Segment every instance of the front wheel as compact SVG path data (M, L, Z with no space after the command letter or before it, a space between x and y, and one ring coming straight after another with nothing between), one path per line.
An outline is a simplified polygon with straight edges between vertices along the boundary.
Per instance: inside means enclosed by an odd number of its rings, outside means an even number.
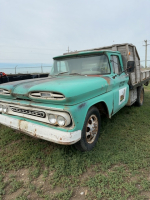
M95 107L91 107L88 112L86 117L82 131L81 138L81 140L75 144L74 144L76 148L77 149L81 151L90 151L95 145L99 137L100 133L101 120L99 110Z

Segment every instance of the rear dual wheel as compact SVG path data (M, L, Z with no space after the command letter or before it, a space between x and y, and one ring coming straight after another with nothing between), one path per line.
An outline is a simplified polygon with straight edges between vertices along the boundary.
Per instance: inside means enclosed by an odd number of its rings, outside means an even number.
M137 88L137 95L136 106L140 107L141 106L143 105L144 101L144 90L143 86L141 86Z
M88 112L85 120L81 135L81 140L74 144L76 148L77 149L81 151L90 151L95 145L99 137L100 133L100 128L101 122L99 110L95 107L91 107Z

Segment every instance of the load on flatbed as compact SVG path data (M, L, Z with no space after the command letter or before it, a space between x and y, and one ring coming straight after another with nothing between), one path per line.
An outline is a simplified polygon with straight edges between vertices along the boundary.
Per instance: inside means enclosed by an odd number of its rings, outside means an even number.
M148 85L150 77L150 72L146 71L142 72L140 69L140 59L135 46L131 44L117 44L111 46L80 51L72 52L55 57L53 67L49 76L50 77L43 78L19 81L5 83L0 85L0 123L23 132L31 136L42 139L61 144L68 145L74 144L77 149L83 151L89 151L94 147L100 135L101 119L103 114L110 118L121 109L125 106L130 106L135 103L138 106L143 106L144 92L143 84Z

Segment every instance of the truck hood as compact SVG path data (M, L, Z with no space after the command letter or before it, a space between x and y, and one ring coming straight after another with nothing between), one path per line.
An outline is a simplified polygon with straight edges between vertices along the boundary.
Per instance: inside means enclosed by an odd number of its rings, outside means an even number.
M20 99L31 100L31 98L29 98L29 93L33 91L33 92L42 91L57 92L63 94L65 97L65 99L61 100L36 99L32 100L33 101L45 103L61 104L66 105L73 105L87 100L100 95L109 91L112 90L111 78L107 76L78 76L60 75L62 76L33 79L21 81L11 82L0 85L0 89L2 89L9 90L11 94L11 98L16 99Z

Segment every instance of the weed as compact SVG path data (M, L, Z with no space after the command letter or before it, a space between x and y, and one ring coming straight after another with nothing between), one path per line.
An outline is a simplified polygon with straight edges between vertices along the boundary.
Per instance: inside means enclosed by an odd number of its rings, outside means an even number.
M3 182L3 180L4 176L0 175L0 197L5 194L5 190L4 189L6 185L7 184Z
M28 188L32 191L36 191L36 186L35 185L31 183L31 184L28 185Z
M49 173L49 170L47 169L43 171L43 176L44 178L48 177Z
M10 184L11 187L10 192L11 193L15 192L16 191L22 187L23 186L23 182L22 181L18 181L14 179L13 180Z
M23 196L25 195L21 196L23 195L19 196L14 200L28 200L27 196Z
M40 168L39 167L37 168L33 169L35 170L30 170L29 172L29 176L30 180L33 180L34 178L38 178L40 174Z
M72 189L71 191L66 189L67 190L65 190L62 192L56 194L51 197L52 199L53 200L55 199L60 200L69 200L72 195Z

